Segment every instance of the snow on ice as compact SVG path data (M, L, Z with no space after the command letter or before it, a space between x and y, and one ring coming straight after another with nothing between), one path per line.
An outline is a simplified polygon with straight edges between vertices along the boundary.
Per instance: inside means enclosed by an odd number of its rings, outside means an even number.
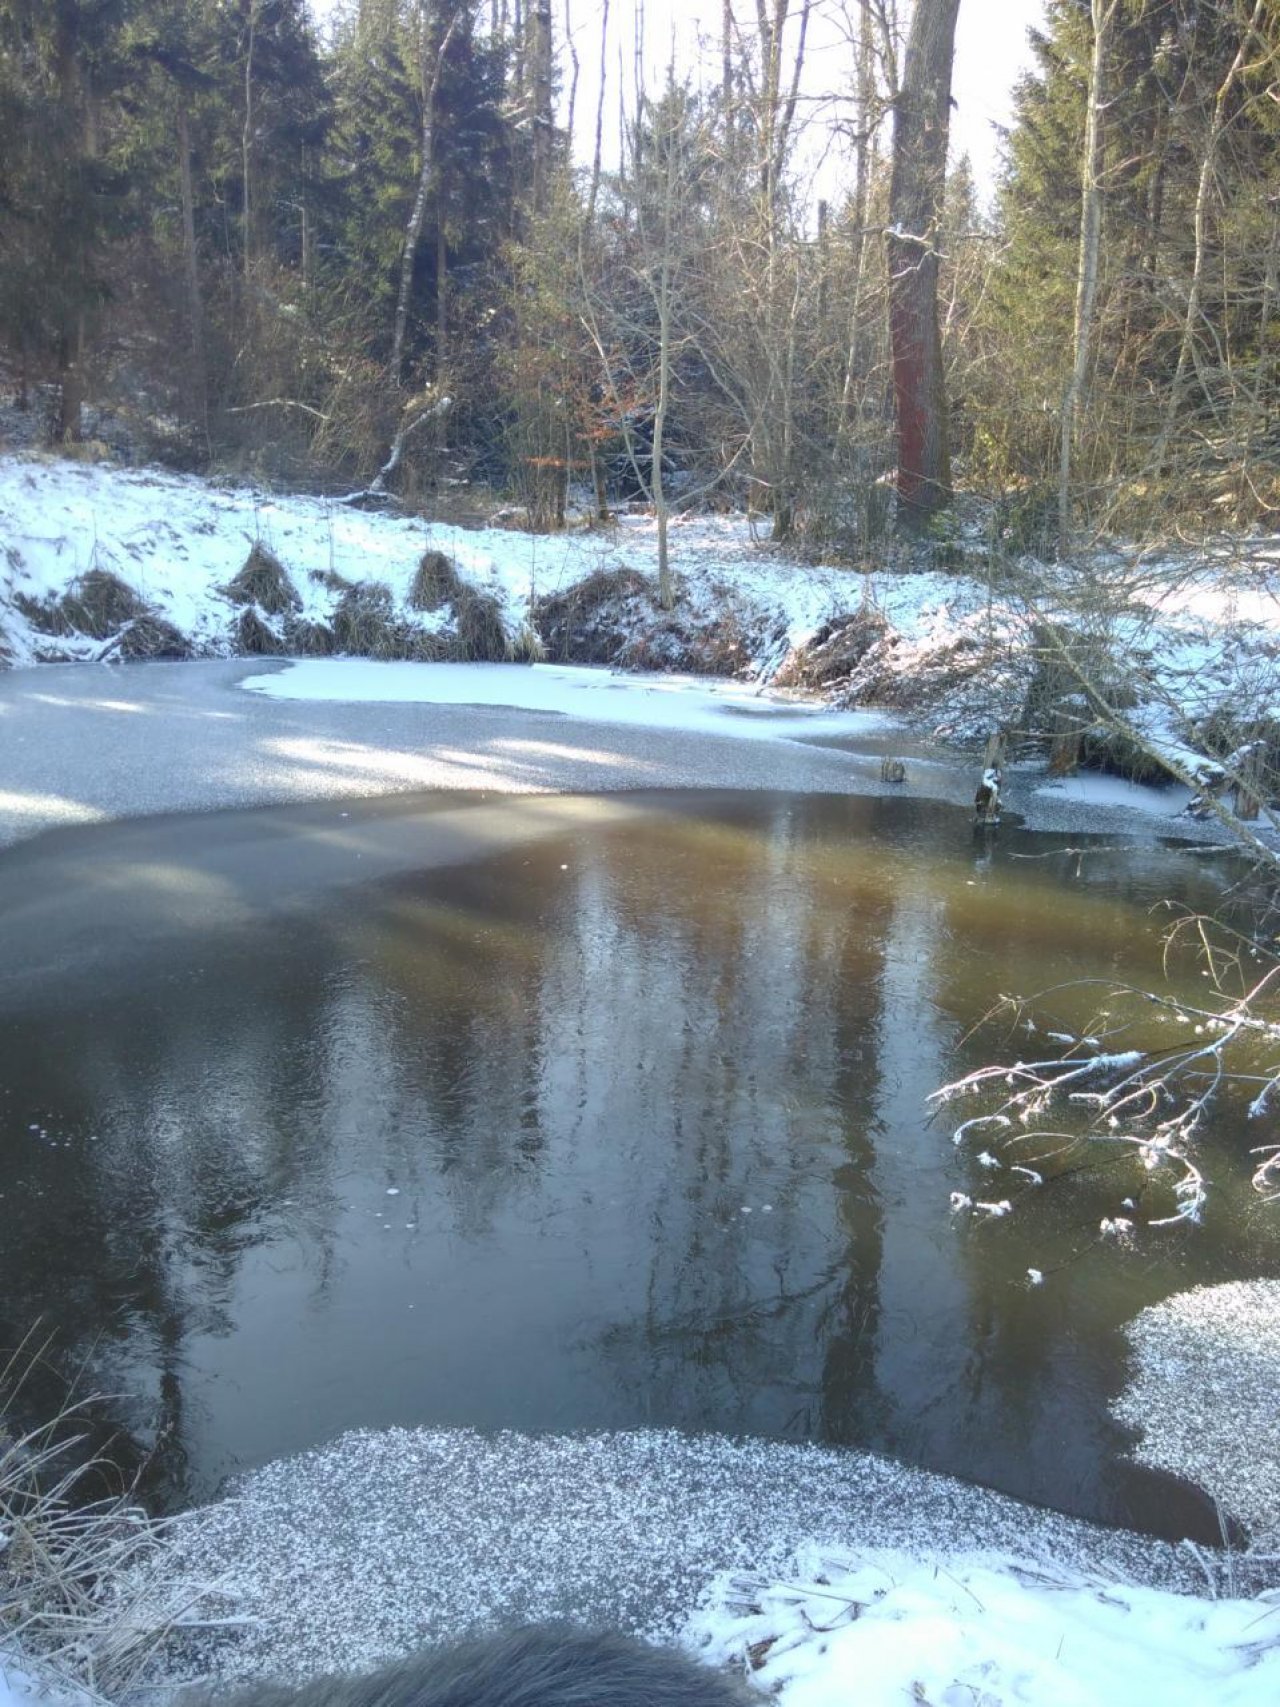
M291 1682L334 1669L362 1670L434 1640L518 1623L564 1618L686 1644L711 1662L745 1661L748 1648L773 1640L756 1682L791 1707L889 1707L902 1700L1070 1703L1163 1700L1136 1688L1143 1670L1185 1691L1168 1699L1191 1702L1180 1673L1239 1691L1212 1699L1260 1705L1280 1677L1280 1638L1267 1603L1210 1603L1197 1557L1170 1544L1102 1529L861 1452L663 1432L552 1436L396 1429L350 1433L325 1448L265 1466L234 1486L230 1496L179 1521L174 1569L193 1584L219 1582L245 1625L240 1634L179 1655L183 1676L195 1665L227 1680L260 1674Z
M828 711L819 706L787 700L736 682L668 674L637 677L599 668L574 666L384 662L364 660L303 660L280 672L246 678L241 686L272 698L361 702L380 701L497 706L583 717L592 721L762 739L849 735L865 732L882 721L873 713Z
M1140 1431L1134 1456L1158 1469L1167 1469L1198 1483L1249 1528L1256 1547L1280 1549L1280 1489L1275 1476L1280 1459L1280 1280L1262 1280L1196 1287L1143 1310L1128 1330L1136 1356L1130 1383L1113 1407L1118 1419Z

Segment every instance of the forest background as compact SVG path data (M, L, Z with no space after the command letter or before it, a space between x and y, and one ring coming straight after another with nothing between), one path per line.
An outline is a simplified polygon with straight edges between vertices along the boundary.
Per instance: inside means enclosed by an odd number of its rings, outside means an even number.
M462 480L515 493L535 528L563 526L570 484L589 486L600 516L620 501L752 507L793 547L866 563L896 528L946 545L955 488L986 500L1001 549L1051 554L1107 530L1135 536L1273 521L1280 504L1275 364L1280 353L1280 0L1048 0L1031 72L1016 87L1004 169L993 200L979 194L963 154L943 176L957 0L724 3L717 77L648 72L640 46L619 56L602 0L590 77L584 28L548 0L340 0L320 30L306 0L0 0L0 351L17 397L53 441L126 437L132 455L294 484L391 486L410 502ZM917 392L904 398L899 337L916 338Z

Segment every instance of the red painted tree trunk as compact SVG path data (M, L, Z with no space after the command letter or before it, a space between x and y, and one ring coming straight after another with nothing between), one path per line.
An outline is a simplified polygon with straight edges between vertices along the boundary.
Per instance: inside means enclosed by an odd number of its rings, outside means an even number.
M889 280L891 349L897 422L898 487L900 526L914 532L951 499L946 397L937 309L938 241L944 192L955 28L960 0L916 0L900 89L895 104L889 229L886 235Z

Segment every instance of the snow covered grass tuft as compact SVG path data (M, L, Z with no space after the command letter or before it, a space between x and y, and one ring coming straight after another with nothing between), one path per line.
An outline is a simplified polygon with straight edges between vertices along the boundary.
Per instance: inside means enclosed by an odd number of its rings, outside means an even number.
M811 1547L800 1551L789 1581L768 1581L731 1575L720 1578L686 1638L711 1662L745 1664L757 1686L787 1707L885 1707L908 1701L944 1707L1131 1707L1159 1701L1162 1707L1267 1707L1280 1697L1280 1605L1273 1600L1209 1600L1099 1579L1069 1570L994 1556L923 1561L898 1551L876 1550L840 1558Z
M192 1626L204 1594L169 1581L170 1551L165 1529L123 1494L91 1501L86 1494L87 1479L107 1467L83 1456L84 1436L75 1429L88 1401L70 1405L48 1423L24 1431L10 1427L9 1409L30 1365L31 1349L26 1341L0 1374L0 1388L11 1395L0 1413L0 1673L13 1667L34 1687L95 1702L115 1699L137 1684L161 1645L179 1628Z

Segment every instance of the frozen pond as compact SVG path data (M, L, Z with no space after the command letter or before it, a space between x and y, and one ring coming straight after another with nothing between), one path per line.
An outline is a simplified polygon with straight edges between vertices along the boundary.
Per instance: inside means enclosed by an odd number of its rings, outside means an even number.
M1135 1181L1111 1168L1055 1180L1010 1217L979 1224L952 1219L949 1194L1001 1195L924 1104L929 1090L986 1057L990 1040L961 1041L995 996L1082 975L1155 976L1165 895L1208 905L1228 878L1224 868L1156 846L1053 858L1053 837L975 838L967 814L942 804L826 795L695 793L573 797L412 796L63 829L0 857L0 1164L4 1177L0 1323L11 1338L42 1313L151 1456L150 1487L173 1504L210 1495L229 1475L365 1425L546 1431L666 1428L862 1446L1075 1514L1168 1535L1216 1536L1216 1522L1195 1492L1130 1464L1108 1406L1126 1379L1125 1320L1187 1286L1280 1272L1280 1222L1248 1190L1249 1161L1229 1107L1205 1157L1215 1185L1204 1227L1152 1230L1129 1248L1097 1236Z

